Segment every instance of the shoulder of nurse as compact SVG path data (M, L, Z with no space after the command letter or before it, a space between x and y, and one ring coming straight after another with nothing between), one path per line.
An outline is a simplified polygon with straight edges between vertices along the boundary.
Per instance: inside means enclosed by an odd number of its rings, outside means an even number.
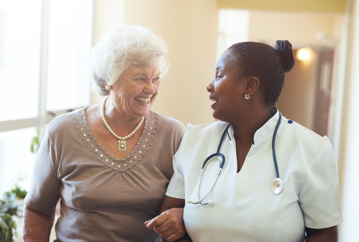
M283 139L287 142L291 143L293 145L301 145L308 146L308 148L313 149L320 149L324 146L330 144L330 143L329 139L325 136L323 137L319 135L313 131L294 121L285 118L283 124L281 124L283 130L278 133L278 137L282 137L280 138Z

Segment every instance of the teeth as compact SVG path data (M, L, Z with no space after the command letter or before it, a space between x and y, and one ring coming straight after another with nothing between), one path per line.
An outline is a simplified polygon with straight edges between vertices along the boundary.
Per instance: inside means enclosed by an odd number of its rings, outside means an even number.
M138 97L140 98L134 98L138 101L143 103L147 103L152 99L150 98L142 98Z
M218 100L214 99L210 99L211 101L216 102Z

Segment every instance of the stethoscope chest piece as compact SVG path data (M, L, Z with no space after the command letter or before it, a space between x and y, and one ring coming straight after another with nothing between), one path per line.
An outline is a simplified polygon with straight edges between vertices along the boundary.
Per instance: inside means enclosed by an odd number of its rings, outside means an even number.
M273 180L272 187L272 192L276 195L280 194L283 188L283 183L281 179L279 178L277 178Z

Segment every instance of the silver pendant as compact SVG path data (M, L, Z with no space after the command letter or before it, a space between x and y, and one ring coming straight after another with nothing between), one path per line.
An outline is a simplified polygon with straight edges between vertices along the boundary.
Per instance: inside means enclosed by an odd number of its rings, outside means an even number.
M119 151L126 151L126 140L118 140L118 145Z

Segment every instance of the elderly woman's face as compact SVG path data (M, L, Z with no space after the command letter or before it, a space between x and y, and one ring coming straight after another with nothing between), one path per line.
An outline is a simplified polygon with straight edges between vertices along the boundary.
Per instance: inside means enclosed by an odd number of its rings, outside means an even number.
M137 66L132 64L124 71L120 77L112 86L110 93L110 97L114 102L117 109L121 112L125 112L127 116L135 118L141 117L147 115L159 91L160 83L160 63L158 58L152 61L149 65L141 66Z

